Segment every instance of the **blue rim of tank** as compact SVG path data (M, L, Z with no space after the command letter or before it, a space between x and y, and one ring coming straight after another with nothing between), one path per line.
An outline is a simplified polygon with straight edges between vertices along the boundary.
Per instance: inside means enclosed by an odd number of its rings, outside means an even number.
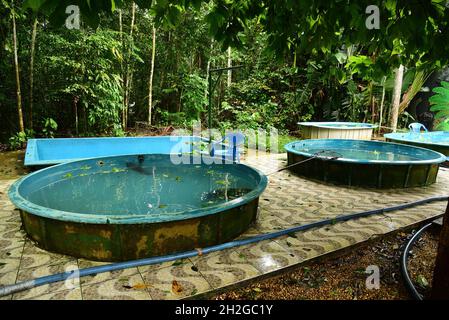
M37 162L33 155L36 149L38 148L37 145L40 141L53 140L64 141L68 142L82 139L94 141L95 140L115 140L119 139L123 141L127 141L129 142L141 140L156 139L160 140L170 138L174 138L180 140L181 142L185 141L189 141L196 140L203 142L209 142L208 138L200 136L137 136L133 137L94 137L72 138L55 138L57 139L41 138L29 139L27 142L27 146L25 154L24 163L25 166L41 166L54 165L58 164L71 162L79 160L85 160L93 157L87 157L67 159L37 160ZM128 155L126 154L115 154L111 153L107 156L113 156ZM127 153L130 154L140 154L143 152L135 152L133 153ZM227 144L221 143L225 146Z
M368 123L348 122L299 122L296 124L303 126L310 126L329 129L344 130L353 130L368 129L372 128L373 129L378 127L378 125Z
M146 214L136 215L100 215L96 214L71 212L53 209L37 205L21 196L19 189L22 183L34 176L44 174L48 171L55 170L59 167L81 164L81 163L115 158L120 157L125 157L126 155L102 157L72 161L52 166L36 171L21 178L12 184L8 191L8 195L12 203L18 208L29 213L42 217L58 220L71 222L101 224L136 224L166 222L178 221L206 216L241 206L259 197L266 187L268 182L267 176L260 171L247 165L241 164L224 164L227 165L237 165L242 166L246 170L255 173L260 179L256 187L245 195L224 203L208 207L186 211L175 216L168 214L150 215Z
M412 133L414 132L400 133L394 133L384 134L384 137L393 140L407 142L412 142L417 144L428 145L433 145L438 146L445 147L449 148L449 132L445 131L431 131L433 132ZM439 139L442 140L447 141L447 144L441 143L436 139L440 136L445 136L446 139ZM420 138L428 138L428 140L420 140Z
M284 146L287 152L289 152L307 157L313 157L313 154L295 149L295 145L300 143L302 146L323 148L322 145L329 145L333 151L338 152L338 147L356 147L364 149L370 149L375 145L381 147L387 145L393 145L399 149L418 150L429 155L429 159L419 160L410 160L406 161L400 160L395 161L387 160L370 160L347 158L339 158L331 161L336 161L363 164L387 164L391 165L416 164L434 164L441 163L446 161L446 156L438 152L424 148L406 145L397 143L374 141L343 139L310 139L308 140L300 140L289 143Z

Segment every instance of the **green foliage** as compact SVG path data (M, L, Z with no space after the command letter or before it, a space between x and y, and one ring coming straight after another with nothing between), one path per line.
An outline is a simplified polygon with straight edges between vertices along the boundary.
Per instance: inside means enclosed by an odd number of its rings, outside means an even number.
M356 122L362 121L363 117L367 115L363 114L367 110L366 106L368 102L367 88L360 90L357 85L353 80L349 80L346 89L346 96L343 100L341 109L338 110L338 116L335 118L338 120L343 119L347 121Z
M118 68L121 57L119 53L120 44L116 32L100 30L94 33L81 33L77 31L68 32L64 35L54 34L44 35L43 43L48 42L50 50L42 59L41 68L49 74L48 81L52 81L56 85L51 88L49 96L54 99L62 99L71 101L76 100L78 106L83 108L86 115L84 122L85 133L103 133L112 130L116 124L120 123L119 115L123 106L122 91L122 83Z
M210 32L225 48L231 45L235 47L242 46L244 40L242 36L251 20L257 19L267 34L269 48L281 56L293 49L305 53L329 53L342 45L364 44L368 55L376 55L376 69L381 70L388 66L395 66L409 62L416 64L437 63L441 66L449 63L449 10L443 1L422 1L418 6L415 2L388 0L384 1L360 0L338 1L318 0L293 0L271 1L247 0L215 0L206 18ZM110 14L118 7L124 6L126 1L114 0L99 0L94 2L86 0L27 0L25 6L45 12L56 25L61 25L66 17L64 8L70 4L79 5L83 19L90 25L97 28L100 14ZM201 4L209 1L193 0L167 0L163 1L138 1L139 7L150 8L154 12L158 25L171 28L182 23L184 13L188 8L201 9ZM380 23L382 31L368 29L365 25L365 21L368 16L365 11L368 6L375 4L380 8Z
M111 136L118 137L125 137L126 135L126 134L123 129L119 124L114 124L114 127L111 134L113 135Z
M53 138L55 133L58 128L57 122L54 119L50 118L45 118L43 122L43 127L42 131L44 136L48 138Z
M19 132L12 136L9 140L9 147L11 150L15 150L22 149L24 148L27 141L35 136L35 132L33 130L27 129L23 132Z
M186 114L183 112L171 112L164 110L158 109L157 111L160 121L159 123L164 126L174 125L175 126L186 127L188 126L188 122L186 119Z
M182 102L184 112L188 117L186 120L189 122L193 120L198 120L201 114L205 111L205 107L207 103L205 92L207 85L206 80L195 74L191 74L184 77L182 84L181 102Z
M431 104L431 111L435 112L435 118L438 123L436 128L439 130L449 131L449 82L442 81L440 87L433 88L434 95L428 100Z
M307 81L314 81L312 75L308 71L304 73L298 73L296 69L288 68L282 68L278 70L262 70L251 75L247 80L243 80L232 85L225 98L218 115L218 119L222 127L228 126L228 122L234 123L237 128L253 128L251 129L263 128L267 129L272 126L279 128L288 128L292 129L296 128L296 122L309 120L312 116L314 112L313 107L310 103L313 87L307 85ZM306 81L305 87L297 84L301 81Z
M33 115L38 119L52 119L58 126L39 122L34 127L45 136L82 134L86 136L105 135L124 136L121 123L124 100L124 83L129 88L128 103L129 112L128 125L147 119L150 60L152 49L152 29L156 26L156 55L152 89L154 125L186 127L196 120L206 123L207 69L227 66L227 46L232 44L232 65L245 65L242 69L232 71L232 84L229 88L225 83L226 71L213 94L213 125L220 129L275 128L287 131L298 131L297 122L314 120L365 121L377 122L384 87L383 119L388 115L393 85L392 69L400 63L405 64L407 71L403 83L403 92L413 85L403 100L411 99L419 89L418 74L426 67L440 66L449 61L448 10L439 1L425 1L419 6L403 1L384 0L380 6L381 30L368 30L365 26L366 6L377 1L282 0L278 1L232 0L202 1L198 0L137 1L134 25L131 31L131 2L119 0L26 0L23 6L37 11L39 19L34 67ZM0 133L5 141L16 131L17 115L12 48L10 2L3 0L0 11L6 19L0 20L0 116L6 127ZM29 125L29 96L25 94L30 74L30 26L35 14L16 5L16 14L25 125ZM81 12L81 30L69 30L62 26L66 17L65 8L68 4L79 5ZM442 127L447 125L445 110L435 110ZM405 125L415 116L404 111L399 123ZM121 8L121 22L119 26L117 8ZM409 104L402 103L401 113Z
M260 149L261 150L265 150L270 152L274 152L276 151L280 153L286 152L284 146L288 143L295 141L296 141L300 138L286 134L279 134L277 138L277 142L278 144L277 146L273 146L271 145L271 141L269 136L267 136L265 140L259 139L257 139L257 145L249 146L251 149L251 147L255 148L256 147Z

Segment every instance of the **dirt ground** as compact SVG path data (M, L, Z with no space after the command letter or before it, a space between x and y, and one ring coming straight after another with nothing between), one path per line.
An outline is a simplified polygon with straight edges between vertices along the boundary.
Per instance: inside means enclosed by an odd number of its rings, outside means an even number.
M242 288L226 292L211 298L216 300L239 299L259 300L257 299L311 300L406 300L411 299L403 283L399 265L399 260L403 246L413 233L409 232L399 232L369 243L337 258L329 258L302 266L298 269L283 275L254 283ZM412 279L420 292L424 294L429 292L437 249L439 228L435 227L430 231L426 232L420 240L416 242L409 259L409 270ZM378 265L380 272L380 288L370 290L366 288L365 283L368 275L365 270L369 265Z
M24 156L25 152L23 150L19 151L14 151L0 152L0 179L12 179L18 177L27 173L27 169L23 166L24 160Z

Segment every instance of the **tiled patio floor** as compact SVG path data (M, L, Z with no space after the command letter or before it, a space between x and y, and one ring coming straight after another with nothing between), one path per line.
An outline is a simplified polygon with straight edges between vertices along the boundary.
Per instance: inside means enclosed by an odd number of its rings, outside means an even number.
M5 297L0 299L178 299L192 297L220 289L291 267L322 255L346 248L369 239L428 219L444 212L446 202L438 202L414 208L335 224L258 243L179 261L100 274L70 281L46 285ZM286 171L270 175L268 187L260 199L260 210L257 223L241 237L274 231L335 216L394 205L448 193L449 187L449 170L440 170L437 183L429 187L397 190L381 190L334 186L304 179ZM24 236L18 213L8 199L6 190L15 180L0 180L0 285L6 285L75 268L84 268L102 263L50 253L38 248ZM270 172L285 165L286 158L285 154L271 155L249 155L244 161L266 173ZM173 280L178 284L173 289Z

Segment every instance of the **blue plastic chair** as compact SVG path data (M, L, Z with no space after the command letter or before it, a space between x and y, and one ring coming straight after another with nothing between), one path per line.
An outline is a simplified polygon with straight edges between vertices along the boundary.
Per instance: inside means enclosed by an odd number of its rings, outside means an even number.
M245 135L240 132L232 132L225 135L222 140L213 142L213 146L211 150L211 156L222 156L223 160L230 159L235 163L240 163L240 153L243 151L241 147L245 141Z
M423 124L419 123L411 123L409 126L410 132L419 133L421 132L421 128L422 130L423 128L426 133L428 131L426 127Z

